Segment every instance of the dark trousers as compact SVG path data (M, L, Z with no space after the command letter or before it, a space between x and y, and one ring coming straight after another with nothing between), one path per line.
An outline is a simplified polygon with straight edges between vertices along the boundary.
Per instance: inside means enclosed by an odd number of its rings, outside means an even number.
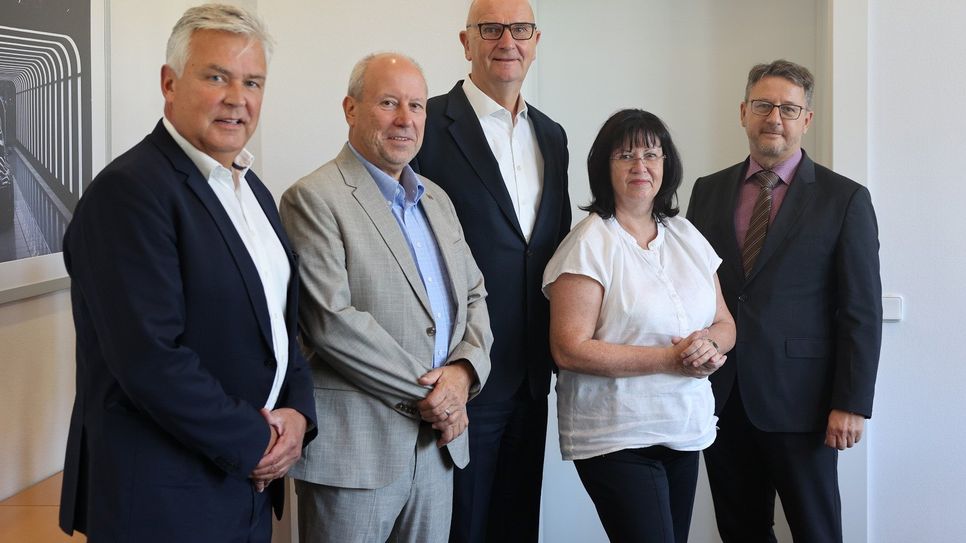
M261 493L253 492L252 503L253 512L251 522L250 530L247 541L249 543L270 543L272 538L272 520L273 514L270 499L271 491L278 491L284 492L284 480L276 480L272 488Z
M773 528L776 490L781 500L794 540L801 543L842 542L841 506L838 487L837 450L824 445L825 432L793 433L764 432L755 428L748 419L736 382L719 420L719 430L715 443L704 452L718 529L724 543L738 542L742 543L777 542Z
M698 452L675 451L661 446L624 450L574 462L583 485L594 503L604 528L611 542L658 543L687 543L697 480L699 460Z
M524 382L516 396L509 401L479 405L468 403L470 462L466 468L454 470L454 500L450 539L452 543L485 542L537 542L539 532L539 515L548 410L546 397L535 400L529 397L529 386Z

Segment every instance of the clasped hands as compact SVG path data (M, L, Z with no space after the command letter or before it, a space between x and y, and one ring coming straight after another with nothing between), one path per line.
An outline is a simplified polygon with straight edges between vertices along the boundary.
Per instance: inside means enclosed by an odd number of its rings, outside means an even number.
M680 362L675 362L674 371L687 376L697 378L703 378L709 376L722 366L727 358L724 354L719 352L709 335L708 329L702 329L694 332L685 338L677 337L672 338L672 348L673 358Z
M475 372L467 360L461 360L429 371L417 380L420 385L433 387L427 396L416 404L422 420L431 423L433 428L441 433L436 446L442 447L454 440L468 428L468 419L465 407L468 400L469 390L475 380Z
M289 408L281 408L273 410L262 408L260 412L270 427L271 435L270 441L263 456L253 471L250 476L257 491L262 492L273 480L282 478L300 457L304 436L307 426L307 422L304 416L296 410Z

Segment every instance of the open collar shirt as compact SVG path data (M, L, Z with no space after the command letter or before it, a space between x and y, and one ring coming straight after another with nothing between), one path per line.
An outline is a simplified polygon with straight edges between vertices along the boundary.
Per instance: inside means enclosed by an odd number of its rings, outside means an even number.
M536 219L543 188L544 163L526 103L521 95L517 100L520 107L516 118L506 109L484 93L467 77L464 81L462 88L479 121L491 151L497 162L521 229L529 242Z
M407 163L398 181L361 156L350 144L349 148L374 179L376 185L386 200L387 207L395 219L408 245L429 299L436 329L433 362L433 367L440 367L446 363L449 352L449 345L454 326L455 304L446 267L435 236L420 204L425 188L411 167Z
M287 370L289 349L288 332L285 320L288 287L291 271L287 255L276 233L244 177L253 163L254 156L244 148L235 159L234 164L240 167L237 174L239 182L235 183L232 171L188 142L165 117L163 123L168 132L205 178L226 212L243 243L257 270L269 312L274 352L276 361L276 371L272 386L264 407L272 410L277 402Z

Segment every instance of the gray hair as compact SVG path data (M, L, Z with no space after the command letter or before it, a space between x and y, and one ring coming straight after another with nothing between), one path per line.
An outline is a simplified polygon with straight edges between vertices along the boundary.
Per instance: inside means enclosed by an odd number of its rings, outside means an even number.
M814 88L814 78L812 74L806 67L784 59L780 59L767 64L758 64L752 67L749 73L745 93L745 101L749 100L749 94L752 87L763 78L771 76L783 78L802 88L805 95L806 107L810 110L812 106L812 99Z
M348 83L347 95L355 100L361 100L364 92L364 81L366 72L373 61L379 58L389 56L393 56L401 58L411 63L419 72L422 77L425 85L425 75L419 63L407 55L396 52L379 52L368 54L357 62L351 71Z
M242 8L230 5L210 3L190 8L186 11L173 28L167 44L166 55L166 62L180 77L187 61L192 36L196 31L209 30L228 32L241 35L260 43L265 54L267 64L271 56L273 45L273 41L261 19Z

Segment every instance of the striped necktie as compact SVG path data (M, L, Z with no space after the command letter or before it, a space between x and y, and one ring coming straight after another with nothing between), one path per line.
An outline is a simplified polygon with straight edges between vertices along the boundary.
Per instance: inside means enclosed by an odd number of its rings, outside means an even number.
M742 263L746 277L753 267L764 243L768 229L771 210L773 188L781 181L780 177L772 171L763 170L756 173L752 180L760 185L760 190L754 206L742 250Z

